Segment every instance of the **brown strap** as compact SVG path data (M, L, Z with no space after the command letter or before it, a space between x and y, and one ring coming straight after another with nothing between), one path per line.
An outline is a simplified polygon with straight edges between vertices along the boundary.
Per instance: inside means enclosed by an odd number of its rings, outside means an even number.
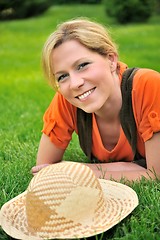
M135 157L136 152L137 138L137 130L134 116L133 112L132 103L132 88L133 78L138 69L139 68L129 68L123 73L121 86L122 98L122 107L120 113L120 119L123 130L132 148Z
M77 108L77 122L78 134L80 145L83 151L90 160L91 160L92 156L91 149L92 151L92 115L91 113L87 113L85 112L81 109Z

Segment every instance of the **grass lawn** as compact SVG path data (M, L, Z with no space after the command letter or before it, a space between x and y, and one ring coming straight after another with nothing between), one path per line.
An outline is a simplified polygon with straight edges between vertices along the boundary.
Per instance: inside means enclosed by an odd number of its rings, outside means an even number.
M77 5L75 6L57 6L53 7L42 16L25 20L6 22L0 22L0 107L1 116L0 121L0 207L7 201L25 190L32 176L30 172L31 167L35 164L37 150L43 124L42 117L54 94L53 90L49 87L43 77L40 64L41 52L44 42L48 36L54 29L57 23L78 16L85 16L104 24L108 27L113 37L119 46L120 60L126 62L130 67L135 66L151 68L160 71L160 49L159 45L160 33L160 18L156 17L151 19L148 24L133 24L122 26L116 24L110 19L105 16L103 6L85 5ZM132 183L131 185L138 195L140 204L133 213L119 224L107 232L103 237L104 239L127 240L156 240L160 239L160 181L147 181L143 179L140 183ZM85 158L79 147L75 134L71 143L65 155L65 159L75 161L81 161ZM0 229L0 239L5 240L10 238ZM101 235L96 238L101 240Z

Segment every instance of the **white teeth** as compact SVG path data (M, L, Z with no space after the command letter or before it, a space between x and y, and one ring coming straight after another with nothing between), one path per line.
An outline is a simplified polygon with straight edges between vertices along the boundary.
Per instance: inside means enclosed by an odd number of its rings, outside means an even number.
M86 92L85 93L77 97L80 99L80 100L85 98L89 96L92 92L94 90L90 90Z

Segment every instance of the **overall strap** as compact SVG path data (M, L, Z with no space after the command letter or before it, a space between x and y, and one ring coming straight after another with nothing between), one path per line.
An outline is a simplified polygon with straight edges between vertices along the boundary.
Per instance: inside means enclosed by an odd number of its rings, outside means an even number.
M139 68L129 68L123 73L121 86L122 98L122 107L120 113L120 119L123 130L132 148L134 155L134 157L136 153L137 137L137 130L134 116L133 112L132 101L132 87L133 79L134 75L138 69Z
M92 145L92 115L91 113L87 113L82 110L83 109L77 108L77 120L78 136L80 145L84 153L85 153L89 160L93 159L92 158L92 151L91 153Z

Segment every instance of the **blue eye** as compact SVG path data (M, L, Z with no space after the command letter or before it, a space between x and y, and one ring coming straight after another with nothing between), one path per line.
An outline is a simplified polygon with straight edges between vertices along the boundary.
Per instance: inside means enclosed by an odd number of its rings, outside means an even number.
M57 80L58 80L58 82L63 80L69 75L67 74L63 74L59 76Z
M78 70L80 70L87 66L89 63L90 62L85 62L79 65L78 66Z

